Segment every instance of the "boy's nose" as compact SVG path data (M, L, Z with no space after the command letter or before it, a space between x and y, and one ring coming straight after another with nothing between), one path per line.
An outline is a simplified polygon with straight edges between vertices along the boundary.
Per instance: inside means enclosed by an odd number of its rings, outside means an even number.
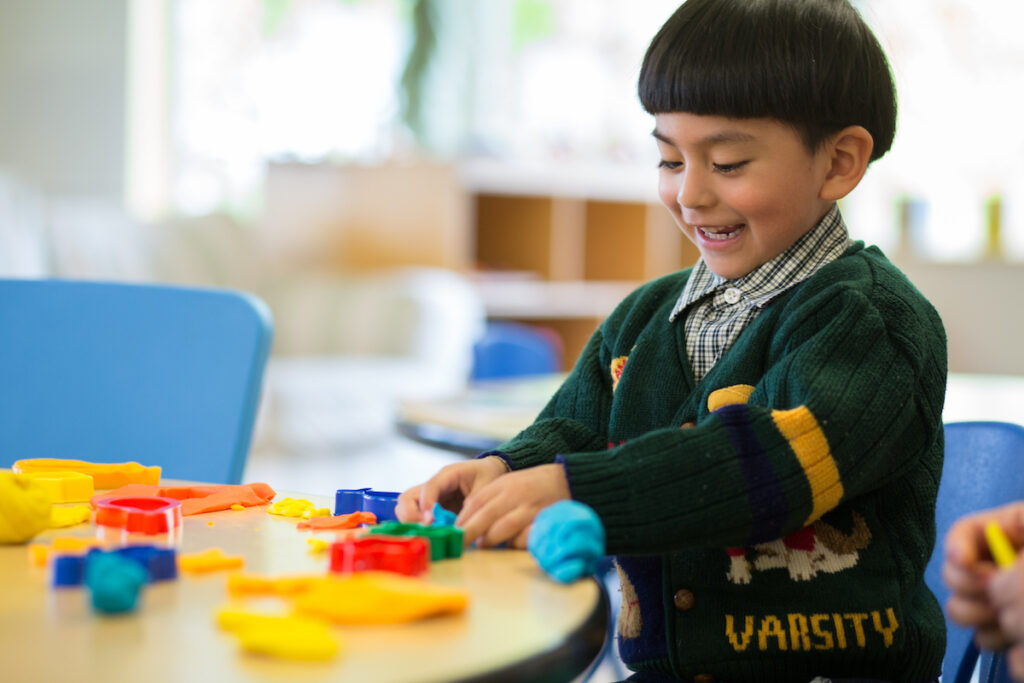
M677 201L680 206L691 209L698 208L704 208L713 204L714 197L705 174L701 169L693 168L688 168L679 176L679 186L677 196Z

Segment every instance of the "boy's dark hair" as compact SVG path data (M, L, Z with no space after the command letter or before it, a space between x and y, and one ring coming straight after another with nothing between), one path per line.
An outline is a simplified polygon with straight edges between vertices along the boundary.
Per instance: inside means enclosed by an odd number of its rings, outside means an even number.
M889 64L877 39L848 0L688 0L678 8L654 37L643 60L638 87L641 102L649 113L683 112L739 118L773 118L794 126L811 152L831 135L850 125L864 126L874 139L871 162L883 156L892 144L896 123L896 93Z

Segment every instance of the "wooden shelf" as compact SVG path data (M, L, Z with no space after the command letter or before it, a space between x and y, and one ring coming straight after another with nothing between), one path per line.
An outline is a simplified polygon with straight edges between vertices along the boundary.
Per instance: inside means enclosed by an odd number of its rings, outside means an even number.
M496 278L483 277L481 283L489 317L544 325L558 332L564 341L566 365L571 365L594 329L626 294L641 283L693 264L699 255L658 200L655 168L604 167L587 164L528 167L476 162L458 167L426 163L390 164L379 166L279 163L268 169L266 216L260 234L279 259L293 267L353 270L411 265L433 265L465 272L475 269L504 275Z
M473 194L475 257L479 268L485 273L479 283L489 317L542 325L555 330L564 340L566 365L570 367L595 328L624 296L644 282L693 264L699 255L695 247L684 237L664 207L647 199L617 199L537 194L514 194L486 189ZM486 277L487 271L521 273L522 278Z
M480 194L475 197L476 219L476 260L479 267L485 270L515 270L535 273L544 279L557 280L579 279L582 274L583 255L578 248L574 251L573 247L581 241L582 222L578 214L582 208L578 200L554 197L526 196L515 197L503 195Z

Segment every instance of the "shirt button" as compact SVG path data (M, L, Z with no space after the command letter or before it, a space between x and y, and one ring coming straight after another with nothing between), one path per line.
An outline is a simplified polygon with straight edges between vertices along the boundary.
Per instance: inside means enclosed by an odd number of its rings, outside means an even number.
M713 683L714 679L712 675L708 674L699 674L694 677L694 683Z
M674 594L673 598L675 606L679 611L687 611L693 608L695 602L695 598L692 591L685 589L680 589Z
M727 288L724 293L724 297L726 302L731 305L735 304L739 302L742 296L740 290L736 288Z

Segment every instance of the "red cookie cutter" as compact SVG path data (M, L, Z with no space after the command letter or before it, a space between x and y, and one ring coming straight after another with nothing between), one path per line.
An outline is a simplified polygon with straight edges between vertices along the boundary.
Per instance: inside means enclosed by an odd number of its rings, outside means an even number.
M430 545L425 537L395 537L375 536L354 538L333 543L331 547L330 564L330 571L336 573L348 573L360 571L383 570L413 576L421 574L427 570L430 560Z
M137 532L150 535L167 533L180 526L182 521L181 501L176 498L155 497L132 497L103 499L96 501L96 523L103 526L119 528L129 532Z

